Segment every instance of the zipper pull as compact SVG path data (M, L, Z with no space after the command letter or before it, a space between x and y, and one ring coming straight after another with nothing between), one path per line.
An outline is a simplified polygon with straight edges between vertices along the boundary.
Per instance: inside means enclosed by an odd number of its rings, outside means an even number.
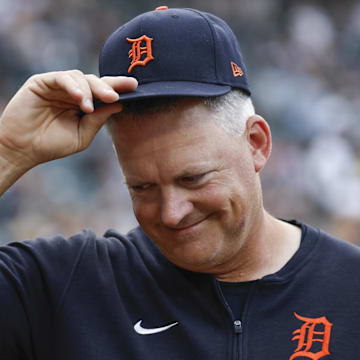
M235 320L233 324L234 325L234 329L235 333L242 333L242 324L240 320Z

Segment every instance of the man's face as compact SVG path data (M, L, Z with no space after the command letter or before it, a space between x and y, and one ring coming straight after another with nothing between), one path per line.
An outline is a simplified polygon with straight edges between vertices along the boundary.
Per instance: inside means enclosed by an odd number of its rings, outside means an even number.
M170 111L147 115L142 115L138 118L124 117L114 122L113 133L114 142L122 169L131 195L134 212L139 223L168 259L175 264L188 270L214 273L234 260L240 252L251 232L256 226L257 219L261 206L261 191L257 172L254 165L253 156L246 135L236 136L228 134L211 119L211 111L197 99L183 101Z

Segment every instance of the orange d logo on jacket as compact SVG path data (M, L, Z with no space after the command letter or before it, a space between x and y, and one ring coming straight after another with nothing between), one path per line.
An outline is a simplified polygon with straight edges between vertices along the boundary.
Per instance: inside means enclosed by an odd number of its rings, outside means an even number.
M317 318L306 318L294 313L296 318L304 322L301 327L293 332L294 337L292 339L293 341L298 340L298 345L293 354L288 360L292 360L299 357L304 358L304 357L313 360L318 360L330 354L329 349L331 331L333 324L329 322L325 316Z

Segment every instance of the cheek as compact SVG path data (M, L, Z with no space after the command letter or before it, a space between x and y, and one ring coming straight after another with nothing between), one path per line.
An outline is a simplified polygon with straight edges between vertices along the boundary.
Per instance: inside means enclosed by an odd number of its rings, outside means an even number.
M138 222L145 231L149 234L151 234L153 229L158 226L161 221L161 210L160 212L161 204L157 201L152 201L149 199L145 199L141 197L132 198L132 204L135 217Z
M145 226L149 223L155 223L156 217L158 212L156 203L152 202L143 201L143 200L138 198L132 197L132 203L134 214L136 218L140 225Z
M201 192L199 197L202 201L199 201L199 207L204 207L204 209L216 211L224 211L229 208L230 203L231 199L231 189L223 184L215 183L208 185L205 190L204 188Z
M249 190L246 183L240 182L239 179L234 179L234 174L231 175L231 181L219 182L208 187L204 193L202 198L206 199L206 203L209 211L213 211L217 213L224 222L229 225L228 223L234 223L243 222L249 200Z

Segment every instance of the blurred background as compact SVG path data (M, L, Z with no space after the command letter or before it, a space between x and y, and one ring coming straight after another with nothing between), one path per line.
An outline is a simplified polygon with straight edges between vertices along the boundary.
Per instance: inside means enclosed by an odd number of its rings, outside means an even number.
M11 97L28 77L34 73L77 68L86 73L97 73L98 53L106 37L120 25L142 12L152 10L161 5L172 7L192 7L211 12L225 19L237 35L243 51L257 112L268 120L272 128L274 143L272 157L262 174L265 206L272 213L281 218L295 218L326 230L349 241L360 244L360 93L360 2L343 0L307 1L273 0L192 0L184 1L168 0L166 4L148 0L0 0L0 114ZM61 233L68 236L84 228L92 228L100 235L110 227L123 233L135 225L127 192L107 134L102 130L88 150L80 154L35 168L15 184L0 200L0 243Z

